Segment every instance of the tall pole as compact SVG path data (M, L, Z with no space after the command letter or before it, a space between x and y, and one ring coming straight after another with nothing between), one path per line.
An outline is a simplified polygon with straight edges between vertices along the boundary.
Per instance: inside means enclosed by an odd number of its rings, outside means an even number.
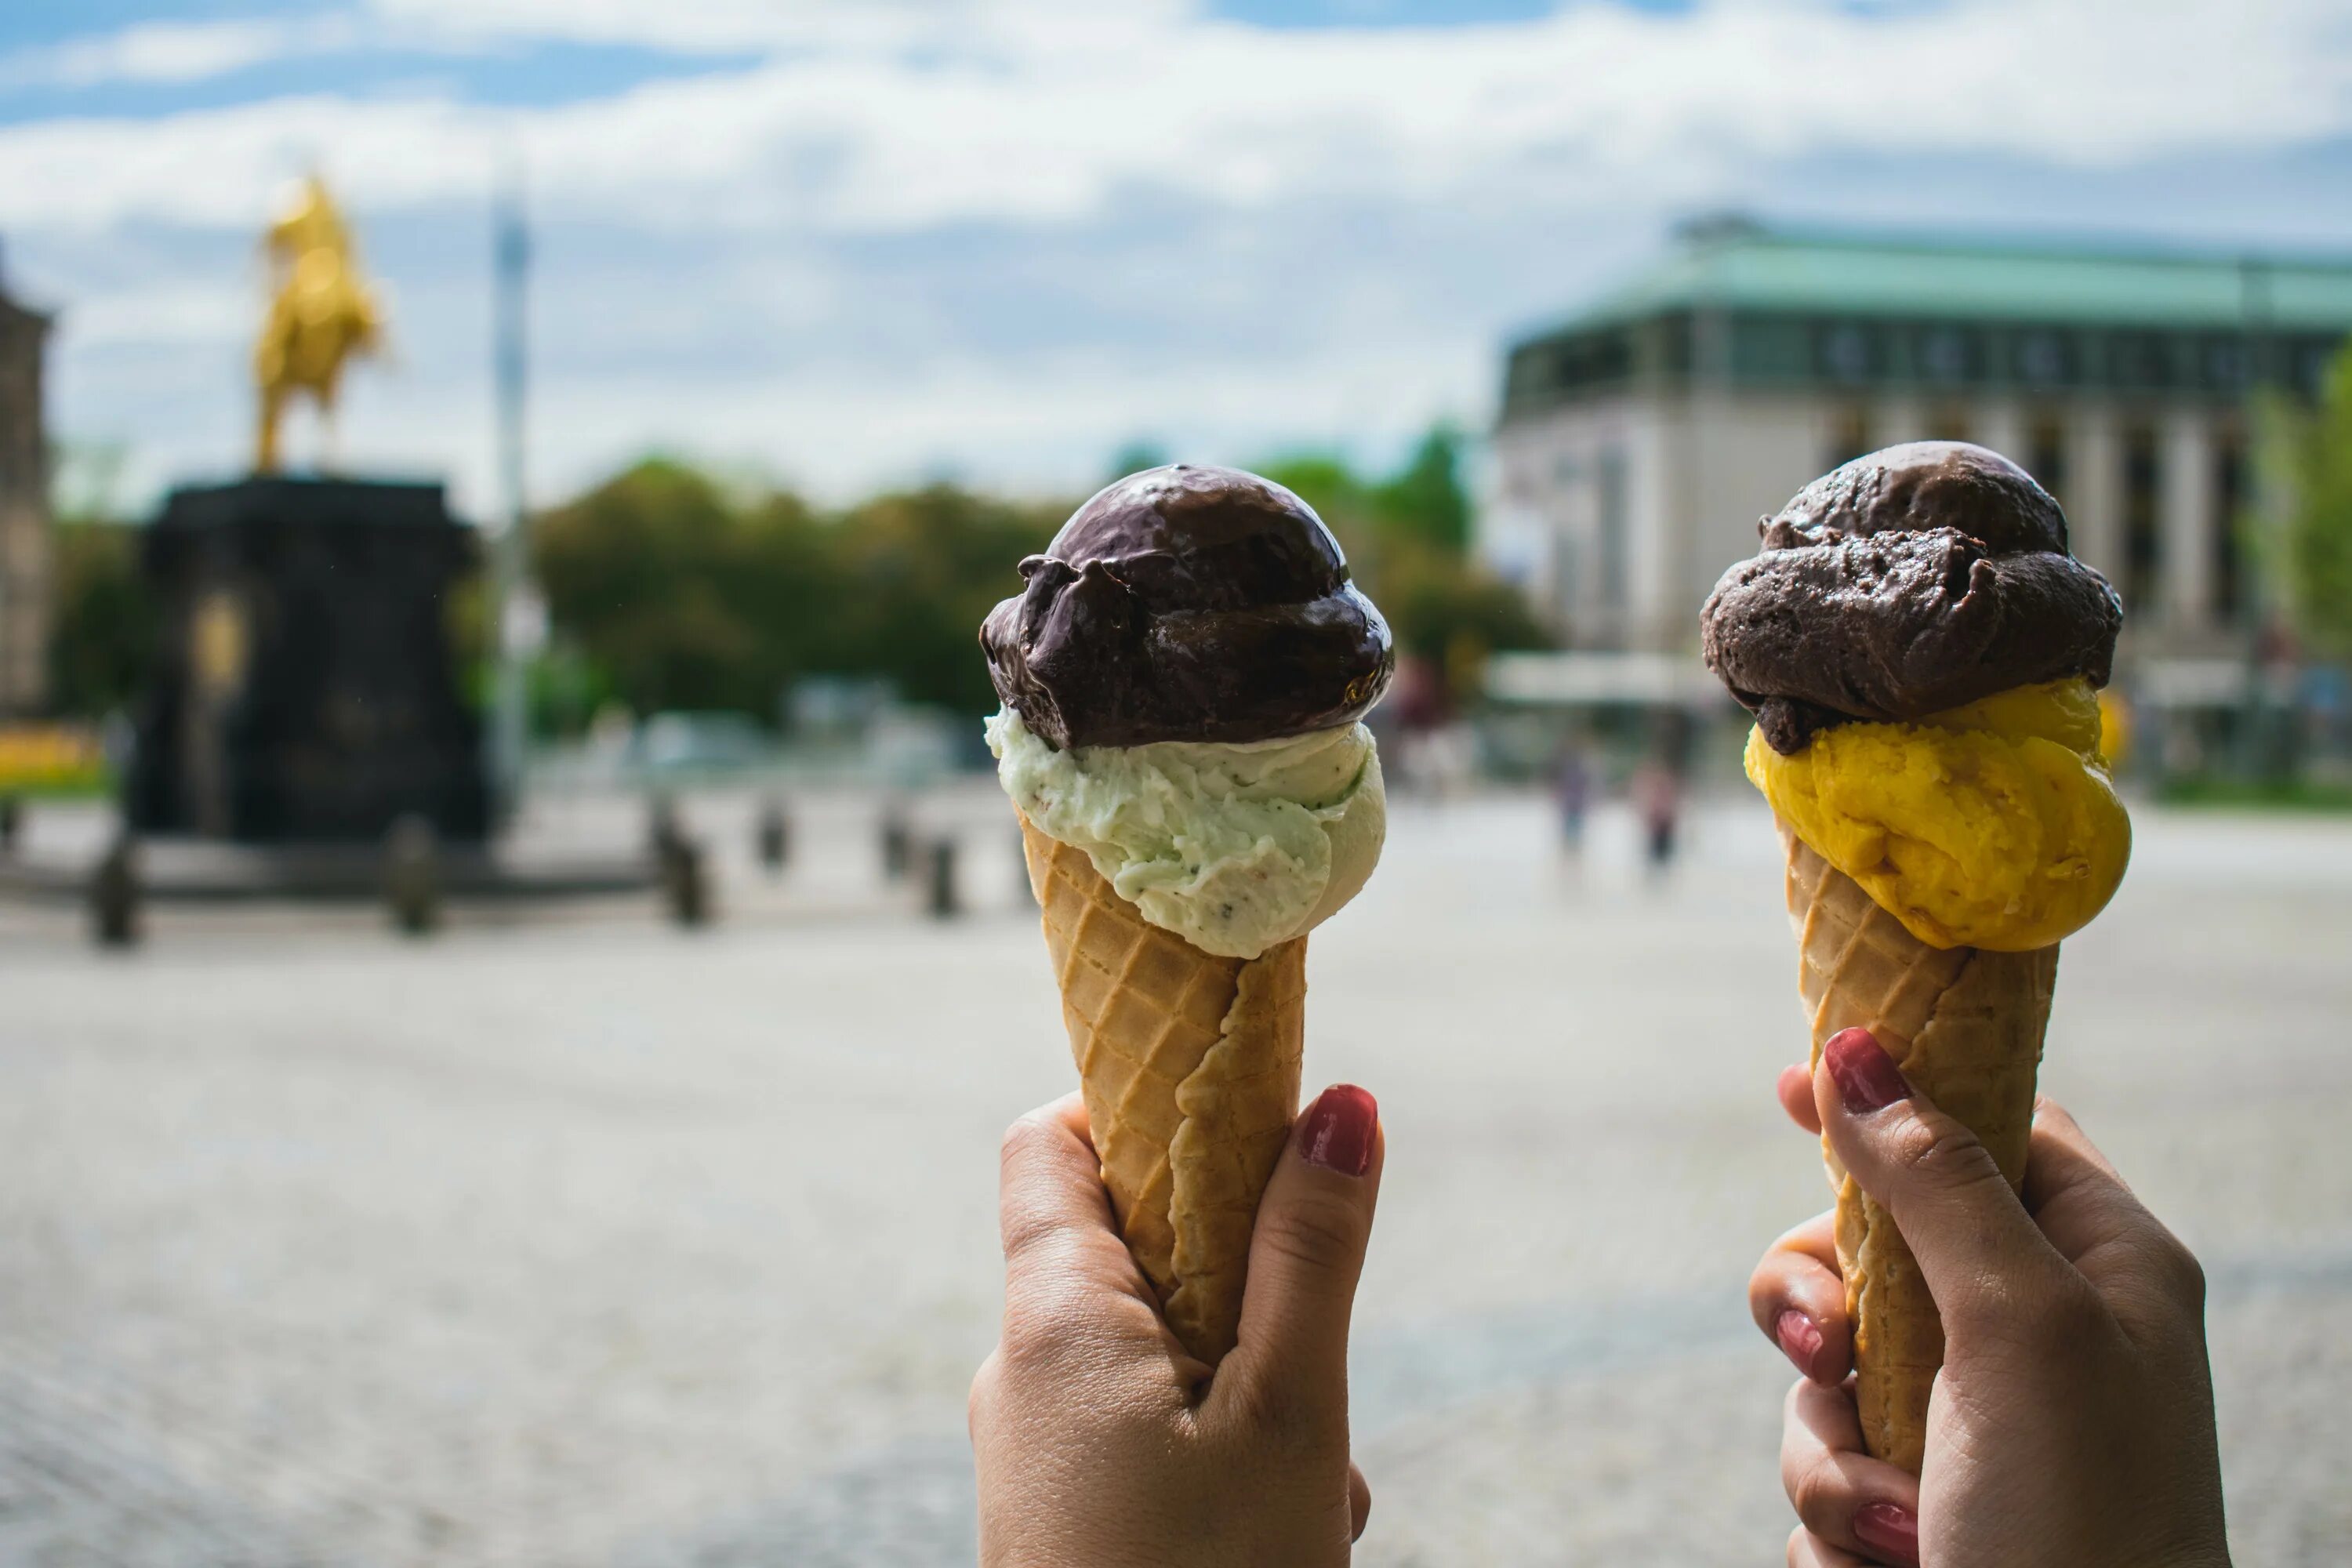
M498 809L502 818L510 819L520 803L528 731L526 667L535 603L529 593L526 528L525 416L527 357L527 279L530 250L524 216L521 165L518 158L507 165L494 205L495 370L501 520L492 555L497 656L493 723L493 767Z

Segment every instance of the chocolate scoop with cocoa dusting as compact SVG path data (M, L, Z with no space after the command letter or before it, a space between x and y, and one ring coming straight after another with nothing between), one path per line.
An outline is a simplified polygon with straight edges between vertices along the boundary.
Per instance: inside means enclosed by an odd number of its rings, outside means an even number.
M997 692L1029 729L1056 748L1138 745L1167 741L1239 742L1289 737L1354 721L1375 703L1394 672L1391 632L1373 605L1352 584L1340 546L1311 508L1286 489L1242 470L1178 464L1133 474L1103 489L1077 510L1044 552L1021 562L1025 591L997 605L980 632Z
M1802 751L1815 731L1846 721L1910 721L2013 688L2078 676L2105 686L2123 616L2119 598L2103 576L2069 554L2065 522L2057 502L2021 468L1985 447L1958 442L1919 442L1890 447L1851 461L1806 486L1777 516L1760 521L1761 550L1723 574L1702 611L1704 657L1782 755Z

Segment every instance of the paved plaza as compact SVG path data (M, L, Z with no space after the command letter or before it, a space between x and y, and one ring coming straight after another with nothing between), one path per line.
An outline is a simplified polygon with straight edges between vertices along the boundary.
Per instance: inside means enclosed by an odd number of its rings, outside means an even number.
M94 952L68 911L0 910L0 1563L367 1568L430 1563L931 1568L971 1560L964 1395L998 1310L992 1180L1003 1125L1071 1080L1034 918L1016 907L1008 823L983 790L930 808L964 826L967 919L937 924L877 879L868 808L850 800L803 802L791 874L770 888L730 848L719 927L680 933L628 901L526 915L467 911L430 942L401 942L366 911L164 910L136 953ZM1769 822L1744 802L1701 814L1685 865L1645 886L1622 815L1604 814L1580 874L1561 866L1537 801L1400 805L1388 860L1361 901L1313 941L1308 1078L1365 1083L1381 1098L1391 1152L1354 1356L1359 1456L1376 1500L1359 1562L1372 1564L1777 1564L1789 1521L1775 1475L1779 1401L1791 1373L1746 1321L1743 1283L1759 1248L1827 1200L1814 1149L1772 1102L1774 1071L1803 1049ZM2044 1080L2207 1261L2232 1534L2247 1568L2352 1562L2352 823L2142 813L2136 868L2109 915L2066 947ZM743 803L694 802L688 813L724 848L747 839Z

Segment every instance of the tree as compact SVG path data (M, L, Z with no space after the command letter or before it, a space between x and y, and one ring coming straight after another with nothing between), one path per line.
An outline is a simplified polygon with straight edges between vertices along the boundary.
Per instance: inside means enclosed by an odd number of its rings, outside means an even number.
M531 523L532 563L555 625L602 666L620 697L635 709L732 709L768 717L785 683L820 657L837 597L823 527L796 498L779 493L744 509L705 476L675 460L650 458Z
M821 517L790 492L732 495L701 473L670 459L646 459L533 521L533 558L559 639L599 670L615 694L640 712L679 708L730 709L770 718L787 686L806 674L882 675L908 699L979 715L994 699L975 640L982 618L998 599L1018 591L1017 562L1044 547L1066 508L1034 508L984 499L947 484L875 498L835 518Z
M2352 343L2332 362L2317 405L2308 410L2272 404L2266 419L2270 468L2286 505L2263 542L2280 609L2304 646L2327 658L2352 658Z
M1042 551L1070 508L1063 505L1030 506L987 499L946 484L884 496L856 506L835 525L845 600L836 661L824 668L886 676L906 699L978 716L995 707L994 691L977 646L978 626L994 604L1022 589L1014 568L1024 557Z
M1394 536L1412 539L1457 557L1466 552L1470 541L1472 505L1460 476L1462 435L1450 422L1441 422L1425 434L1403 468L1375 489L1371 500L1384 530Z
M1461 435L1442 422L1424 436L1402 468L1383 479L1367 479L1342 458L1329 453L1296 454L1269 462L1260 471L1296 492L1319 513L1339 539L1357 581L1383 610L1402 651L1444 673L1451 686L1465 689L1490 651L1545 646L1546 639L1517 592L1469 558L1471 503L1461 479Z
M129 525L89 518L62 520L55 532L55 613L50 643L52 703L62 715L93 719L131 706L142 689L156 639L155 611L140 564L141 531Z

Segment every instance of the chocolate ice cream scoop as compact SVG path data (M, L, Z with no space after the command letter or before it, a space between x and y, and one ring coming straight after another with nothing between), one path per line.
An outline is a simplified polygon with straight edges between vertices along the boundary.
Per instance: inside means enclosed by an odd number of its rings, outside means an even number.
M1760 522L1760 552L1726 572L1701 612L1705 660L1755 717L1768 744L1784 755L1802 751L1814 732L1845 721L1910 721L2013 688L2077 676L2103 687L2109 679L2123 609L2106 579L2069 554L2065 521L2056 501L2020 468L1988 449L1965 443L1920 441L1858 458L1808 485L1777 516Z
M1043 553L1021 562L1025 591L997 605L980 632L998 694L1028 728L1055 747L1137 745L1167 741L1240 742L1292 736L1355 721L1379 699L1394 671L1391 632L1374 605L1351 583L1343 552L1314 510L1288 489L1241 470L1179 464L1132 474L1098 492L1075 513Z

